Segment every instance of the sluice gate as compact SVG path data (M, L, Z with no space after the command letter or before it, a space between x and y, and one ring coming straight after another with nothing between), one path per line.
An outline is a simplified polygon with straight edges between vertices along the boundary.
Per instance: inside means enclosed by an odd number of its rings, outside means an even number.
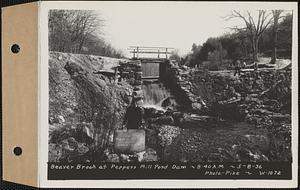
M132 59L135 60L139 60L141 61L142 73L142 80L148 82L146 81L158 80L164 75L166 68L165 69L166 62L170 61L169 60L169 56L174 48L166 47L146 47L134 46L130 46L129 49L130 51L133 55ZM147 55L147 57L144 56Z

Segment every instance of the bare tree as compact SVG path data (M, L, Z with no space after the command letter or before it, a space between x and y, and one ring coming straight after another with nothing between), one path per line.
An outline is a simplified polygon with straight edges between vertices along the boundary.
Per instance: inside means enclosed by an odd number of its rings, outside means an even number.
M74 41L75 39L78 43L77 42L76 52L80 52L82 49L83 45L87 38L89 36L98 30L98 34L99 32L99 27L102 26L103 20L100 20L98 16L95 12L91 11L78 11L76 17L74 21L74 23L76 23L74 31L76 31L76 35L74 37Z
M242 19L246 26L242 28L232 28L239 31L241 31L246 32L249 39L251 43L253 56L253 60L256 61L258 60L258 45L260 38L266 29L270 24L273 18L271 17L271 13L269 13L265 10L258 10L258 16L256 22L253 16L251 15L250 11L246 11L244 14L239 11L234 10L227 18L227 20L229 19L238 18Z
M279 19L283 17L279 16L282 14L283 10L272 10L273 20L273 37L272 35L273 41L272 39L273 43L272 54L271 63L274 64L275 64L277 57L277 41L278 31L278 27Z
M82 49L85 42L89 36L95 33L99 35L100 31L100 27L103 26L103 22L94 11L88 10L51 10L49 13L49 42L50 50L54 51L69 52L76 53L80 53Z

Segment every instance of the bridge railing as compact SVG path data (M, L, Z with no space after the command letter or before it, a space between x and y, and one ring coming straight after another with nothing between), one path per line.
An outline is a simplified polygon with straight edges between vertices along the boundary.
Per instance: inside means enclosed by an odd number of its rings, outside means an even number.
M140 58L138 57L142 54L157 54L157 58L163 58L168 59L170 54L171 54L174 49L175 48L167 47L153 47L135 46L131 46L128 48L129 52L133 54L133 58ZM165 57L160 57L163 56Z

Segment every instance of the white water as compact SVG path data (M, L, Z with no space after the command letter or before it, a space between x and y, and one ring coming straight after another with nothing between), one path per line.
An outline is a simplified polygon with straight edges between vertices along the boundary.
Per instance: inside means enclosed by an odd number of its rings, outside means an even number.
M164 100L170 96L170 92L160 83L149 83L151 84L146 84L142 85L142 88L144 96L144 107L153 107L160 110L164 110L161 106L161 105L163 101Z

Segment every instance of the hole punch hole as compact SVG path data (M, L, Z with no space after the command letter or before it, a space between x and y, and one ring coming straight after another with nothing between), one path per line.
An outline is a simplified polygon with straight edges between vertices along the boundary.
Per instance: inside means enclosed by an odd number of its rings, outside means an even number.
M17 44L13 44L11 47L11 51L15 54L19 53L20 49L20 46Z
M22 153L22 148L20 147L15 147L13 150L13 151L16 156L20 156Z

